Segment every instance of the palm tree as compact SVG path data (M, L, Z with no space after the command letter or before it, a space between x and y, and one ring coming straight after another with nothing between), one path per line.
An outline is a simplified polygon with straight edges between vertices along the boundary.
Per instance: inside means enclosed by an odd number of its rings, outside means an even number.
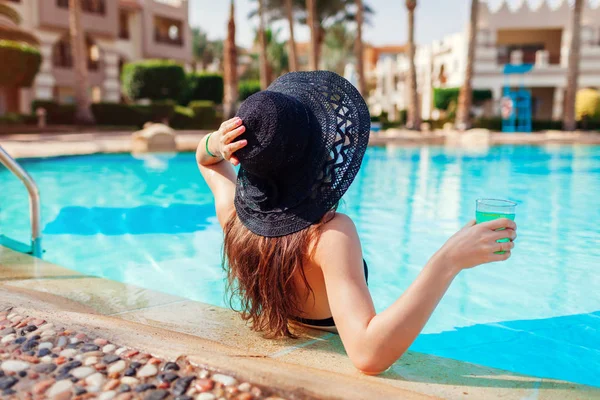
M354 31L348 28L348 25L340 22L328 28L325 37L323 48L323 61L322 65L324 69L343 75L348 59L352 58L355 53L356 43L356 36Z
M258 13L259 21L258 34L260 50L259 53L259 62L260 82L262 90L266 89L269 84L270 79L269 76L269 69L267 59L267 46L265 34L264 19L264 15L263 0L258 0Z
M468 46L467 61L463 86L461 88L458 101L458 106L456 118L456 127L460 130L464 130L469 129L471 125L470 114L472 103L472 85L473 67L475 55L477 34L479 1L477 0L472 0L471 5L469 29Z
M409 98L407 112L407 128L415 130L420 130L420 121L417 86L416 75L416 69L414 60L415 56L414 25L414 11L417 5L417 0L406 0L406 6L408 13L408 47L409 69L408 80Z
M306 0L307 23L309 27L311 34L310 38L309 55L309 68L312 70L318 70L319 60L319 36L321 32L321 26L317 24L316 11L316 0Z
M580 49L581 22L582 18L582 11L584 0L575 0L574 10L572 16L572 22L571 39L569 49L568 67L567 76L567 86L565 96L565 105L563 123L563 129L566 131L574 131L576 127L575 110L576 94L578 87L579 71Z
M237 110L238 90L237 51L235 37L236 32L235 21L235 11L234 0L231 0L230 7L230 13L228 25L228 33L224 48L224 81L225 85L224 102L224 116L226 120L234 117Z
M362 37L363 13L363 4L362 0L356 0L357 11L356 16L357 30L356 43L356 47L357 69L359 81L359 90L362 96L366 96L366 87L364 67L364 61L363 44Z
M289 62L291 71L298 71L298 59L295 39L294 30L293 4L293 0L285 0L286 17L288 21L290 34L289 43Z
M91 110L91 103L88 94L88 78L86 46L85 35L82 28L81 19L81 7L80 0L69 0L70 43L73 60L73 64L75 75L75 90L76 112L75 118L79 123L86 124L94 124L94 119Z

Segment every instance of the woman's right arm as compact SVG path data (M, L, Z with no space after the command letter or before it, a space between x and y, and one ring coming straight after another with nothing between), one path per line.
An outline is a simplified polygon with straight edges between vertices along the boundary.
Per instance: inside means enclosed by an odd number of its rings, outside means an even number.
M393 304L380 314L376 314L372 300L365 282L362 267L362 254L357 232L351 220L346 216L338 214L333 220L326 224L317 248L317 262L322 266L331 310L344 346L351 360L358 369L367 374L381 373L391 366L411 345L423 328L453 280L461 270L485 263L509 259L514 243L497 243L496 240L504 238L516 239L515 223L505 218L476 225L472 221L455 235L432 257L412 284ZM500 250L506 250L506 254L493 254ZM495 231L503 227L504 231Z

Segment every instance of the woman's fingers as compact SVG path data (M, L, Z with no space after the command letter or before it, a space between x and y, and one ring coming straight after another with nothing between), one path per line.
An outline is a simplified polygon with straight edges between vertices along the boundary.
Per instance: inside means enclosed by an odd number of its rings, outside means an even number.
M222 139L224 144L228 144L230 143L236 138L245 132L246 128L246 127L242 125L226 133L222 136Z
M504 230L494 231L489 234L490 238L494 240L495 241L503 239L509 239L510 241L514 241L517 237L517 233L512 229L502 229Z
M234 152L242 148L247 145L247 141L245 140L240 140L227 145L225 148L225 153L227 156L226 158L229 160Z
M502 254L495 254L495 253L490 256L490 262L496 262L508 260L511 256L511 251L507 250L509 251L506 251Z
M516 230L517 228L515 222L509 219L505 218L499 218L501 219L497 219L479 224L482 228L492 230L504 229L502 228Z
M241 120L239 117L235 117L231 119L226 121L224 121L221 125L220 129L224 134L237 126L241 125Z
M240 164L239 159L237 157L233 156L231 156L229 160L230 161L232 165L237 166Z

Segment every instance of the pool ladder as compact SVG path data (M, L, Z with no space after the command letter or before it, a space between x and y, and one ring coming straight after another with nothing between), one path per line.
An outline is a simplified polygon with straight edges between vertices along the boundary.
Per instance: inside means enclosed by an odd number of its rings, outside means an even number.
M29 197L30 211L31 235L31 241L29 245L17 241L0 234L0 245L10 248L16 251L32 255L41 258L42 254L41 218L39 190L35 182L31 177L14 158L12 158L0 145L0 162L14 175L24 184L28 192Z

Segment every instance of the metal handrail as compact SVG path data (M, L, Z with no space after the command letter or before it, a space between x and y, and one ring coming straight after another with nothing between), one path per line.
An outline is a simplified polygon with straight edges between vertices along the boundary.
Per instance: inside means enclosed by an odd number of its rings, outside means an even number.
M31 244L30 253L36 257L41 257L42 251L41 221L40 200L39 190L35 182L31 177L20 165L17 161L13 158L0 146L0 162L22 182L27 189L29 195L31 228Z

